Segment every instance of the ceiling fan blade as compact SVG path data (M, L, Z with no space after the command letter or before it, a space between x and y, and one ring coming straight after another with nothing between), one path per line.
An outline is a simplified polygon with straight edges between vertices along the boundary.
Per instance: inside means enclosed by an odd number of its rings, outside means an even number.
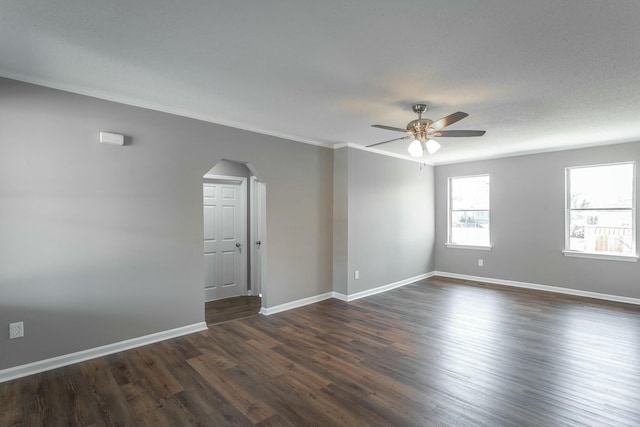
M433 123L431 126L434 130L439 130L444 128L463 119L469 115L463 112L458 111L458 112L449 115Z
M408 139L413 137L413 135L408 135L406 136L389 140L373 144L366 146L367 147L372 147L395 141L399 140Z
M443 131L438 131L429 135L435 138L440 137L474 137L483 136L486 131L470 130L445 130Z
M388 130L389 130L406 133L409 132L408 130L395 127L388 126L382 125L372 125L372 127Z

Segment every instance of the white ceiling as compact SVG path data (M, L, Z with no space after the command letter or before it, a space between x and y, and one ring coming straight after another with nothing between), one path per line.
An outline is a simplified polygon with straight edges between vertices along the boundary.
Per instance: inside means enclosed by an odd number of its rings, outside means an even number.
M371 123L402 127L416 117L409 107L418 101L432 105L426 116L434 120L460 110L470 116L447 129L487 130L481 138L441 138L442 149L427 161L439 163L565 148L640 140L640 121L637 113L640 102L640 2L619 0L467 1L439 0L403 1L339 1L271 0L267 1L145 0L78 1L68 0L3 0L0 4L0 75L12 78L185 115L302 141L330 146L341 143L365 145L393 138L395 133L370 127ZM378 147L406 155L407 140Z

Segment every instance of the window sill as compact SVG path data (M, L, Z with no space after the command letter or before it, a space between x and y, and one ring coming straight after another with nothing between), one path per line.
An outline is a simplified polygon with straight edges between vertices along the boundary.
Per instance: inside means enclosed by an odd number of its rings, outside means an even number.
M563 250L563 255L571 257L585 258L607 260L618 261L633 262L637 262L639 258L637 255L614 255L602 253L580 252L575 251Z
M492 248L492 246L486 246L466 245L449 243L445 243L445 246L449 248L458 249L464 249L479 250L490 251Z

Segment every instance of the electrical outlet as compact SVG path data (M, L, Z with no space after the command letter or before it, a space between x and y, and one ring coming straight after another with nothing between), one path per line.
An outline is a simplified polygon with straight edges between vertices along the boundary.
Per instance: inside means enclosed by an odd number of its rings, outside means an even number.
M356 270L354 273L354 277L356 280L359 279L359 270Z
M478 266L481 266L482 268L483 264L483 259L478 259Z
M23 322L17 322L15 323L10 323L9 326L9 338L12 339L19 338L24 336L24 326Z

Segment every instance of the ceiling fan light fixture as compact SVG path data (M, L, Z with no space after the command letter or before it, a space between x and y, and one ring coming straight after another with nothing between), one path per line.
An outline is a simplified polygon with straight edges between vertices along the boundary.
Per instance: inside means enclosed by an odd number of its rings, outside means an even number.
M422 157L424 153L422 146L421 141L417 139L414 139L409 146L408 149L409 154L413 157Z
M377 124L372 126L378 128L402 133L406 136L368 145L366 147L372 147L399 140L414 138L408 148L409 154L413 157L419 158L424 156L425 152L432 154L436 153L441 147L440 143L429 138L434 137L459 137L463 138L484 136L485 131L471 130L442 130L445 128L467 117L467 113L459 111L444 117L434 122L430 119L426 118L422 119L422 113L429 108L424 104L415 104L412 108L415 113L418 114L418 119L413 120L408 123L405 128L401 128Z
M433 154L437 152L441 147L441 145L436 141L432 139L428 139L426 143L426 150L427 150L429 154Z

